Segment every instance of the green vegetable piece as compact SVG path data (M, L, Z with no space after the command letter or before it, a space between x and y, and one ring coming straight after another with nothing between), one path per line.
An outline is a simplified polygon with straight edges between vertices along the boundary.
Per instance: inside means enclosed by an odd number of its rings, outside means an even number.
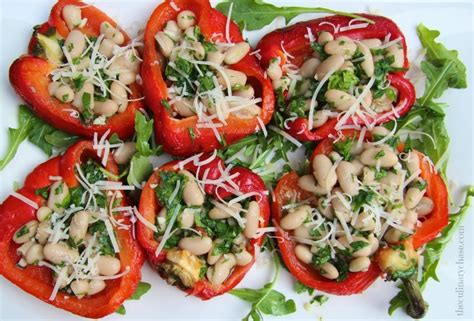
M41 46L47 59L51 62L58 65L61 64L64 57L62 49L59 44L58 39L54 36L49 37L40 33L36 33L36 38L38 42Z

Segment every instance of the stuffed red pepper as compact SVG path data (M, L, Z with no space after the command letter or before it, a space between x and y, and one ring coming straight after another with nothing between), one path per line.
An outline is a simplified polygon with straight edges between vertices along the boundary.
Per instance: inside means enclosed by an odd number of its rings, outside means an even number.
M10 81L15 90L29 105L38 116L57 128L75 135L91 138L96 131L100 136L108 130L124 139L133 134L135 112L143 106L139 85L136 80L141 60L137 48L140 43L132 40L121 30L113 20L96 8L76 0L60 0L52 9L48 22L36 27L29 45L28 53L14 61L10 68Z
M405 114L412 106L416 98L414 86L403 76L409 65L405 37L394 22L385 17L369 15L360 15L371 21L367 22L342 16L331 16L300 23L273 32L263 37L258 46L268 76L272 81L276 96L276 120L280 126L297 139L303 141L321 140L342 129L359 129L363 126L370 128Z
M200 152L208 152L234 142L258 130L270 121L274 106L274 97L271 84L264 74L248 43L244 41L237 25L218 11L212 8L207 0L177 0L165 2L157 7L148 22L145 33L145 44L144 59L141 70L147 103L154 113L157 138L167 152L174 155L187 156Z
M229 291L239 283L253 264L269 220L270 210L265 185L258 175L245 168L226 166L222 160L213 154L209 157L198 155L180 162L176 161L166 164L154 172L146 184L141 195L139 210L143 217L137 228L139 241L147 253L148 259L152 265L167 282L180 288L190 294L206 300Z
M0 274L25 291L45 302L78 315L91 318L101 318L116 311L124 301L133 294L141 278L141 268L144 258L143 253L138 244L133 238L130 218L122 210L128 204L120 189L121 184L108 176L118 175L118 167L110 157L104 167L96 159L92 143L81 141L69 148L63 156L56 157L40 165L27 176L24 186L9 197L0 206L0 254L3 258L0 262Z
M285 175L279 182L275 190L276 197L272 206L274 223L278 226L277 238L284 262L294 276L307 286L338 295L348 295L362 292L374 282L378 276L389 271L388 266L396 266L397 271L392 271L390 278L408 278L417 273L418 252L413 251L436 237L441 230L448 222L448 198L446 186L427 157L415 150L403 147L399 140L383 127L375 127L372 132L365 135L348 131L336 139L326 139L317 146L310 159L311 165L308 175L299 176L294 172ZM395 258L387 253L386 245L403 252ZM379 252L386 254L378 257Z

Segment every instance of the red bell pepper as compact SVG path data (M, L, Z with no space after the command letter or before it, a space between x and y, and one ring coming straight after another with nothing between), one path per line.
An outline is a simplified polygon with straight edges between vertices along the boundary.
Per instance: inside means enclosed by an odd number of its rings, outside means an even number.
M49 268L31 265L21 270L16 265L20 258L16 252L19 245L13 242L14 233L23 225L29 221L36 219L36 211L33 207L10 195L0 206L0 254L2 258L0 262L0 274L25 291L47 303L81 316L92 318L101 318L116 311L124 301L133 294L141 278L141 269L144 259L143 253L138 244L133 238L131 230L115 229L116 236L120 249L119 257L122 267L128 266L131 271L120 278L106 281L106 288L98 294L80 299L60 290L54 300L50 301L49 297L53 290L54 284L52 272ZM61 176L70 189L79 184L75 177L75 166L95 155L91 142L85 141L80 141L68 149L64 155L53 158L37 167L27 176L24 186L17 192L31 200L39 206L45 204L46 200L35 194L35 190L52 185L51 176ZM118 167L110 157L105 169L114 174L118 174ZM123 224L130 224L129 217L119 213L114 218L123 220ZM126 206L126 201L122 200L122 205Z
M254 258L252 262L244 266L239 266L235 267L232 273L223 284L216 286L204 279L196 282L193 288L189 288L185 290L188 294L196 296L204 300L207 300L227 292L236 286L243 278L255 261L256 251L255 245L262 245L264 236L249 240L247 246L247 250ZM259 225L260 228L268 225L270 214L270 208L265 185L258 175L245 168L239 167L235 167L230 170L229 176L237 172L239 175L233 180L243 194L251 192L255 192L259 194L251 197L259 203L261 219ZM158 202L154 188L160 181L159 171L179 171L176 167L179 161L173 161L162 166L151 175L144 188L141 195L139 205L139 210L143 217L149 222L154 225L156 220L156 216L162 207ZM142 223L138 221L137 230L137 236L140 243L144 249L151 265L156 268L165 261L167 252L164 248L156 257L156 250L160 243L155 239L153 231ZM211 162L198 168L190 162L183 168L189 171L202 180L203 173L209 169L207 179L214 180L221 177L221 173L219 168L224 169L225 165L221 158L216 158ZM223 189L219 189L214 185L206 185L204 187L205 192L212 197L220 199L225 199L233 194ZM206 156L201 156L200 160L206 159Z
M273 58L280 58L281 65L287 64L287 57L282 48L283 43L286 52L295 58L291 59L291 63L300 66L306 58L311 56L313 50L307 37L309 29L315 36L324 31L331 33L335 37L344 36L356 40L377 38L382 40L389 34L391 39L401 38L400 42L403 47L405 59L403 68L408 69L409 63L405 38L402 32L394 22L386 17L363 14L359 15L372 20L374 24L370 24L365 28L355 29L336 32L332 26L347 26L352 18L348 17L335 15L298 23L288 27L271 32L262 38L257 47L262 56L261 63L266 68ZM398 90L398 102L395 108L397 115L392 111L379 114L374 118L367 116L367 120L375 124L380 124L407 113L414 103L416 98L415 90L411 82L404 78L405 71L388 74L389 84ZM308 128L307 117L294 120L287 123L289 134L301 141L318 141L336 133L335 127L338 121L337 119L330 119L322 126L313 130ZM361 118L357 117L354 122L359 125L365 125ZM353 124L354 120L352 118L347 121L348 125Z
M171 1L167 0L156 8L152 14L146 26L144 42L145 46L141 70L141 74L144 81L144 90L147 103L154 113L157 140L163 145L165 151L173 155L182 156L188 156L200 152L209 152L223 146L214 133L211 128L197 128L197 116L188 117L183 119L177 119L172 116L170 111L163 105L163 100L166 101L168 96L167 86L162 74L166 64L166 60L157 49L155 35L164 28L167 21L175 19L179 12L174 9L175 4L181 10L191 10L196 14L197 24L206 40L212 39L227 42L224 38L227 18L220 12L211 7L207 0L177 0ZM260 119L266 124L270 121L274 108L274 96L271 82L265 78L264 73L255 57L249 54L239 62L230 66L235 70L245 73L256 92L256 97L262 98ZM242 138L259 130L260 126L256 118L244 119L232 115L226 120L227 124L216 129L227 144L231 144ZM242 42L243 38L237 25L231 21L229 29L230 39L234 42Z
M311 267L297 259L295 252L296 243L282 229L278 229L276 233L279 247L281 251L283 260L293 276L306 285L319 290L338 295L350 295L360 293L370 286L382 274L376 262L372 262L367 272L350 273L346 279L340 282L331 281L323 277ZM431 214L418 227L410 239L416 249L435 238L442 229L448 222L448 196L446 187L440 175L436 173L424 159L424 155L416 150L420 158L421 177L428 183L426 195L432 199L435 205ZM291 172L282 177L275 189L275 199L272 204L272 218L277 227L283 214L282 206L288 203L308 199L312 194L301 189L298 185L299 175L295 172ZM310 158L310 165L315 156L319 154L327 155L333 151L333 139L327 138L317 145ZM358 137L359 132L349 131L342 131L345 137L354 136ZM403 146L399 145L399 151L403 150ZM371 140L371 136L367 134L366 138Z
M446 185L441 177L432 166L432 164L426 160L426 156L420 152L415 150L419 157L420 161L420 175L427 183L426 196L432 199L434 206L433 211L422 221L421 225L416 228L416 232L410 238L412 241L415 249L434 239L448 223L449 208L448 207L448 194ZM310 162L317 154L324 154L328 155L333 149L333 139L329 139L329 138L322 141L314 150L310 158ZM359 133L352 131L345 131L342 133L346 136L355 135L358 137ZM402 143L396 148L400 151L403 151L404 147ZM366 133L366 139L371 139L370 135Z
M28 54L20 57L13 62L9 72L11 85L38 116L55 127L69 133L91 139L96 131L100 136L110 129L111 133L116 133L123 139L130 137L134 132L134 121L136 111L144 107L143 101L139 100L130 102L126 110L109 118L104 125L86 125L78 118L71 117L69 109L74 109L71 103L62 103L48 94L49 73L58 67L44 59L33 55L33 49L37 41L34 32L28 48ZM53 7L48 21L39 27L35 32L46 33L50 28L54 28L61 37L66 38L69 32L65 22L62 17L62 10L64 6L72 4L81 7L82 17L87 19L87 23L83 28L79 28L85 35L97 37L100 33L100 25L103 21L107 21L116 28L117 24L113 20L100 10L77 0L59 0ZM137 99L141 97L140 88L137 83L133 83L130 87L132 91L130 98ZM130 38L122 31L125 38L125 43L129 42Z

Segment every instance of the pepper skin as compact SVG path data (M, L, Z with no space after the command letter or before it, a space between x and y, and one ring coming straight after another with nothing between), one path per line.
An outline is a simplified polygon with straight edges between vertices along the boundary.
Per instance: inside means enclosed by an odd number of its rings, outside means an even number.
M44 58L33 56L33 47L37 41L34 33L28 48L28 54L21 56L12 63L9 74L11 84L20 97L27 103L36 115L56 128L72 134L88 138L92 138L95 132L101 136L108 130L119 135L120 138L125 139L133 135L134 127L135 113L144 107L143 100L131 101L124 113L118 113L108 119L104 125L86 125L79 118L75 118L70 115L71 111L75 109L71 103L62 103L48 94L49 73L58 67ZM100 24L104 21L108 21L113 27L118 25L103 12L94 7L76 0L59 0L53 7L48 21L39 27L35 32L45 33L51 28L55 28L58 34L65 39L70 31L62 17L62 9L67 5L81 6L82 17L88 19L85 27L78 29L87 35L96 37L100 35ZM139 99L141 95L139 85L135 82L130 87L132 91L130 99ZM130 39L123 31L126 44Z
M192 288L182 289L189 294L207 300L219 295L226 293L236 286L244 277L255 261L256 252L256 245L261 245L263 241L263 236L248 241L247 250L253 257L252 262L244 266L237 266L223 284L216 286L204 279L197 281ZM259 195L251 197L259 203L261 220L259 226L260 228L268 226L270 214L270 208L268 200L266 188L260 177L249 170L241 167L236 167L230 170L230 175L237 173L241 173L233 181L238 185L240 190L243 194L256 191ZM159 171L178 171L177 165L179 161L174 161L164 165L154 172L146 184L140 197L139 210L143 217L152 224L154 225L157 214L160 210L161 206L158 202L154 188L151 188L160 182ZM159 243L154 236L154 232L142 223L138 221L137 230L137 236L140 243L145 250L150 263L156 270L165 261L167 252L164 248L157 257L155 253ZM189 171L200 178L201 180L204 172L208 171L207 179L211 180L218 179L221 175L219 168L226 168L221 158L217 158L208 164L201 166L197 175L197 167L190 163L184 166L184 169ZM205 185L204 189L207 194L217 198L217 193L221 199L231 196L230 192L223 189L216 189L216 185ZM201 156L200 160L206 159L206 156Z
M65 292L59 291L55 299L50 302L49 298L54 286L53 276L50 268L30 265L23 269L16 265L20 258L16 251L20 245L13 242L14 233L23 225L29 221L36 219L36 209L11 195L0 206L0 254L2 258L0 262L0 274L14 284L42 301L81 316L91 318L101 318L116 311L126 299L133 294L141 278L141 269L144 259L143 253L137 242L133 238L131 229L127 230L115 228L116 237L120 248L119 258L121 262L122 269L128 265L130 272L118 279L106 281L106 288L98 294L80 299ZM95 155L91 142L80 141L68 149L64 155L53 158L38 166L27 177L24 185L18 192L41 206L48 201L35 194L36 190L50 185L55 182L50 180L50 176L62 176L66 184L71 188L78 185L75 175L75 165L80 163ZM118 174L118 167L110 157L105 169L114 174ZM123 220L123 224L131 224L128 216L119 213L114 218ZM126 200L122 200L122 206L126 206Z
M383 40L390 33L393 40L399 38L404 51L404 68L408 69L409 65L406 42L403 33L393 21L385 17L363 14L359 14L375 22L364 28L335 32L331 24L335 26L347 26L353 18L335 15L298 23L288 27L271 32L262 38L257 47L262 56L261 63L264 67L268 66L271 60L280 57L282 66L288 61L281 45L282 43L286 51L295 58L291 59L291 63L299 66L304 62L305 58L310 57L313 51L307 38L308 28L316 38L318 33L324 31L331 33L335 37L344 36L356 40L376 38ZM395 107L396 113L392 111L379 114L376 118L367 117L368 121L375 124L384 123L407 113L415 102L416 96L415 90L411 82L404 78L405 71L388 74L390 85L397 89L399 98ZM300 141L318 141L337 133L335 127L338 121L336 118L328 120L323 126L313 130L308 128L308 121L306 117L287 122L287 132ZM364 125L363 120L358 117L354 121L359 125ZM347 125L354 124L353 118L347 120Z
M173 1L166 1L157 7L151 16L146 27L144 40L145 48L141 70L141 74L144 81L144 90L147 103L154 113L156 139L163 145L165 152L178 156L189 156L201 152L209 152L233 143L259 130L260 126L257 118L245 119L232 115L226 120L227 124L217 129L224 142L220 143L211 128L197 128L198 117L194 116L181 119L174 118L171 113L162 103L168 99L167 86L163 76L167 61L157 49L155 35L164 28L166 22L172 19L176 19L178 12L171 6L171 2L182 10L191 10L196 14L197 24L205 38L227 42L224 35L227 18L220 12L212 8L207 0L175 0ZM255 97L262 97L261 105L262 109L260 116L263 123L267 124L272 117L274 106L274 96L271 82L266 78L255 56L249 54L236 64L231 65L232 69L245 73L256 92ZM229 31L231 41L240 42L244 40L237 25L231 21Z

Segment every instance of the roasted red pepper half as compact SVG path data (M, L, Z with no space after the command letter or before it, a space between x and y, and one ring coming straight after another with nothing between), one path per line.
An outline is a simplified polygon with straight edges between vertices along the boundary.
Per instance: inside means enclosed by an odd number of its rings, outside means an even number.
M308 39L309 29L315 37L321 32L325 31L330 33L335 37L344 36L355 40L370 39L376 38L382 40L389 35L391 39L399 39L404 51L404 67L407 71L409 63L407 56L407 48L404 35L395 23L386 17L364 14L359 15L375 22L364 28L352 29L341 31L340 27L348 26L353 18L335 15L298 23L294 25L271 32L262 38L257 47L262 57L261 64L267 68L271 60L275 58L280 58L281 66L288 62L287 56L292 55L291 63L300 66L314 52ZM388 81L398 92L398 101L395 107L396 113L390 111L378 114L376 118L367 115L367 120L375 125L384 123L407 113L415 102L416 96L415 90L411 82L404 77L405 71L388 74ZM307 117L287 122L287 132L300 141L318 141L336 133L335 127L338 122L338 118L331 119L319 128L313 130L308 127ZM356 121L357 125L364 125L364 121L357 116ZM347 125L355 124L352 118L347 121ZM286 53L282 50L282 43Z
M276 232L279 247L281 251L283 260L293 276L306 285L319 290L338 295L350 295L360 293L366 289L382 274L377 263L373 261L366 272L349 273L345 280L338 282L329 280L323 277L310 266L301 262L295 255L296 242L289 238L287 232L280 228ZM434 206L433 210L421 223L416 229L415 233L409 238L415 249L434 239L448 223L448 198L447 189L441 177L424 158L422 153L415 151L419 156L420 162L421 176L427 183L426 195L433 200ZM313 195L301 189L298 185L299 175L295 172L291 172L282 177L275 189L275 198L272 204L272 221L278 226L283 213L282 206L291 202L297 202L308 198ZM310 158L310 165L315 156L321 154L329 155L333 150L334 139L327 138L317 145ZM346 137L358 137L359 132L345 130L342 134ZM399 145L398 150L403 150L403 144ZM368 133L365 139L372 139Z
M179 119L173 117L170 110L166 108L168 95L167 86L163 76L167 61L157 49L155 35L164 28L166 22L177 17L180 10L192 10L196 15L197 23L203 36L207 40L211 39L226 42L225 38L227 17L217 10L211 7L207 0L167 0L156 8L152 14L146 26L144 42L145 48L141 70L141 74L144 81L144 89L147 105L153 110L155 121L155 132L158 140L163 146L165 151L173 155L186 156L201 152L210 152L227 144L231 144L242 138L259 130L261 125L256 118L244 119L231 115L226 120L227 125L217 128L219 134L223 139L223 143L219 141L211 128L200 128L196 127L198 120L196 116ZM265 76L255 56L248 54L236 64L231 65L232 69L245 73L255 90L255 97L262 97L260 118L266 125L271 119L274 108L274 96L271 83ZM229 38L234 42L244 41L238 27L234 22L230 21L229 30Z
M249 240L246 249L253 257L252 261L248 264L243 266L236 266L233 271L222 285L214 286L204 278L196 282L192 288L183 289L189 294L196 296L204 300L207 300L227 292L234 288L244 277L254 263L257 254L258 248L263 242L264 236ZM250 198L258 203L260 210L259 228L267 227L270 217L270 206L265 185L258 175L245 168L239 167L235 167L230 170L229 175L240 173L233 181L239 188L239 191L243 194L252 192L256 194ZM156 196L155 188L160 182L160 178L159 173L163 171L178 171L178 161L173 161L162 166L151 175L144 188L141 195L139 205L139 210L142 216L151 224L155 225L156 218L158 213L162 208ZM159 267L166 259L167 252L164 248L156 257L156 251L159 245L159 241L157 241L152 230L141 222L138 222L137 229L137 236L140 243L146 252L148 260L153 267L159 271ZM198 179L202 179L205 172L208 172L206 178L212 181L220 178L222 174L221 169L226 168L223 160L218 157L207 164L197 167L191 162L182 167L195 175ZM224 199L232 195L230 192L222 188L216 188L217 185L205 184L204 189L205 193L217 199ZM204 155L199 158L200 161L206 159L208 155Z
M81 7L82 17L87 19L87 24L83 27L78 29L86 35L96 37L100 35L100 26L102 22L107 21L114 27L118 26L110 17L95 7L76 0L59 0L52 8L48 21L38 27L33 34L28 47L28 54L21 56L12 63L9 73L10 81L15 90L38 116L55 127L69 133L92 139L95 132L102 136L108 130L119 135L123 140L134 134L134 121L136 111L144 107L143 101L138 100L141 96L140 87L136 82L130 85L131 92L130 99L138 99L130 102L124 112L118 113L107 119L104 125L84 124L79 118L71 116L71 112L74 108L71 103L63 103L48 94L49 76L50 72L58 67L46 59L34 56L34 48L37 42L36 33L47 34L49 30L55 30L64 40L70 32L62 15L62 10L67 5L73 5ZM123 31L126 44L130 39Z
M48 300L54 288L53 274L49 267L30 265L21 270L17 265L20 257L17 253L18 244L14 243L12 239L16 231L27 222L36 219L36 209L11 195L0 206L0 254L3 258L0 262L0 274L25 291L45 302L78 315L90 318L101 318L116 311L126 299L133 294L141 278L141 269L144 259L143 253L137 242L133 238L131 230L115 229L116 238L120 248L119 258L122 267L129 266L129 272L120 278L106 281L106 288L98 294L80 299L60 290L54 300ZM41 207L47 201L34 192L39 189L46 187L55 182L50 179L55 176L61 176L66 184L71 188L79 184L75 176L75 164L80 164L88 159L96 157L91 141L80 141L68 149L63 156L53 158L35 168L27 177L24 186L16 192L21 194ZM118 167L110 157L105 169L114 174L118 174ZM115 217L122 220L126 224L130 224L129 217L119 213ZM123 199L122 206L127 205Z

